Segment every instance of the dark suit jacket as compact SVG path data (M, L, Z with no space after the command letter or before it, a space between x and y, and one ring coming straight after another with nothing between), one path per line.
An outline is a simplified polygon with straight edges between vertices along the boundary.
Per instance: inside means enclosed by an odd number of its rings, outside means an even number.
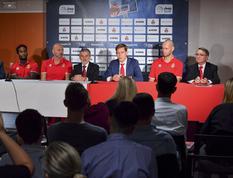
M0 61L0 79L4 79L5 77L4 65L2 61Z
M99 67L98 65L91 62L90 61L87 69L87 76L89 81L91 81L98 80L99 72ZM77 65L74 65L74 68L71 73L71 77L70 75L71 78L75 76L73 75L81 75L82 73L82 63L78 63Z
M126 76L132 76L132 78L136 81L143 81L143 76L137 60L132 58L128 58L127 60L126 69ZM107 70L105 73L105 78L109 77L110 76L114 76L115 74L119 74L119 60L117 59L112 61L111 61Z
M213 84L219 84L220 82L220 81L217 71L218 71L218 67L215 65L208 62L207 62L205 67L204 74L204 78L208 78L207 79L212 81ZM199 77L199 70L197 62L196 64L194 64L188 67L187 72L185 77L185 81L187 82L191 80L194 80L198 75Z

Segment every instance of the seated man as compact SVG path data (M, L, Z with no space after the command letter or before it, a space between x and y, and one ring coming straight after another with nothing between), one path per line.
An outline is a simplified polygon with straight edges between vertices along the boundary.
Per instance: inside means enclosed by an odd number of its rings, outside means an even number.
M185 78L185 81L189 83L193 83L200 84L198 83L207 84L219 84L220 82L220 80L218 74L218 67L215 65L208 62L207 61L209 56L209 52L207 49L203 48L198 48L195 55L196 55L196 63L188 67Z
M82 62L77 65L74 65L74 68L71 74L71 80L78 81L93 81L98 80L99 72L99 66L97 64L90 62L91 53L89 49L85 48L83 48L80 52L79 56L81 61Z
M168 133L161 130L156 129L156 127L151 125L151 121L155 111L154 106L154 101L151 95L150 95L146 93L139 93L134 97L133 102L138 106L139 112L139 119L137 123L136 127L134 131L130 136L131 139L138 143L142 144L151 148L154 152L157 160L158 170L158 177L165 178L178 178L178 175L179 169L177 157L176 146L174 141L172 137Z
M10 78L15 79L38 79L39 75L39 73L38 64L32 60L28 60L27 57L28 57L27 46L23 44L20 44L16 49L16 50L19 60L18 60L14 63L10 65Z
M5 74L4 65L2 61L0 61L0 79L4 79L5 78Z
M174 45L173 41L169 40L167 40L163 42L162 47L162 51L163 55L162 57L155 60L154 61L152 64L151 69L149 76L149 81L153 82L158 80L158 75L163 72L170 72L174 74L177 78L178 82L179 81L182 79L183 67L183 63L178 59L174 57L173 52L175 48Z
M64 104L67 108L67 118L65 118L64 122L59 122L53 125L48 128L48 142L50 143L56 141L62 141L68 143L77 149L80 155L81 155L84 150L90 147L100 143L106 140L107 134L104 129L85 122L83 118L84 118L84 111L87 107L89 103L89 98L87 90L83 86L82 84L78 83L70 83L66 89L65 93L65 97Z
M186 156L186 152L185 139L187 127L187 111L186 107L180 104L173 103L171 100L171 95L176 91L177 77L172 73L166 72L162 72L164 73L160 73L158 77L158 81L156 87L158 93L158 97L156 101L155 102L155 116L152 121L152 124L156 126L159 129L166 131L171 134L177 146L177 150L179 153L182 162L182 172L180 177L184 177L185 164Z
M105 77L107 80L108 81L119 81L121 76L127 76L131 77L136 81L143 81L143 77L137 60L132 58L128 58L127 55L127 49L128 47L124 44L118 44L115 49L116 50L116 54L118 59L111 61L107 70L105 73Z
M72 69L72 65L71 62L63 57L64 49L62 45L58 43L57 43L53 45L52 54L53 52L53 57L49 59L42 62L41 71L41 80L69 80L69 77Z
M34 172L32 178L39 178L43 177L44 173L41 165L42 165L42 158L44 154L44 149L41 145L41 140L45 125L45 121L43 117L38 111L31 109L26 109L17 116L16 121L17 137L17 141L28 154L32 160L35 167ZM0 161L0 165L12 164L12 162L11 158L9 154L5 154Z
M0 141L2 142L11 158L14 164L15 165L8 165L0 166L0 173L1 177L6 178L30 178L33 172L34 167L32 161L24 150L11 138L5 133L5 130L3 126L3 120L1 114L0 116Z
M89 178L110 178L108 177L115 178L152 178L157 177L156 174L157 169L152 151L149 147L141 145L129 140L126 136L132 132L138 119L138 114L136 105L131 102L124 101L120 103L115 107L113 115L111 119L111 133L107 141L100 144L92 147L86 150L81 157L83 166L83 173Z

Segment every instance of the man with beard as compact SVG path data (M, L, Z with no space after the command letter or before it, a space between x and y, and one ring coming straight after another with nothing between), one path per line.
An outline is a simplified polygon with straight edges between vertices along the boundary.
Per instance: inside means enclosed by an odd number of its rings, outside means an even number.
M38 72L39 72L38 65L37 63L30 59L29 60L27 59L28 55L27 46L23 44L21 44L16 48L16 52L18 56L18 60L14 63L10 65L10 78L17 79L37 79L39 75Z
M69 80L69 76L71 72L72 66L71 62L63 57L64 50L62 45L58 43L57 43L53 45L52 54L53 52L53 57L47 60L43 61L41 69L41 80Z

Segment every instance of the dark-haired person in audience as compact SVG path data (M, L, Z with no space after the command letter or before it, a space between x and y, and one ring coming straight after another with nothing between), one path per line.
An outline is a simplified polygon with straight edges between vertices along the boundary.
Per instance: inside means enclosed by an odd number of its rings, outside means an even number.
M155 60L154 61L152 64L151 69L149 76L149 81L153 82L156 81L157 83L158 79L158 75L163 72L170 72L174 74L177 78L177 81L179 81L182 79L183 67L183 63L173 55L175 48L173 41L169 39L168 39L162 43L162 57Z
M107 141L92 147L88 149L83 153L81 157L83 166L83 173L89 178L110 178L151 178L157 177L156 174L157 168L156 164L155 159L150 148L136 143L128 139L127 135L131 134L138 119L138 113L136 105L131 102L125 101L120 103L115 107L113 115L111 119L111 133Z
M56 141L62 141L68 143L73 146L77 149L80 155L81 155L84 150L90 147L102 142L106 140L107 136L106 131L102 128L95 126L84 121L84 110L88 107L89 103L89 97L87 91L82 84L78 83L70 83L67 87L65 93L64 105L67 107L67 118L65 118L64 122L59 122L53 125L48 128L48 142L50 143Z
M208 62L207 61L209 56L209 52L207 49L203 48L198 48L195 55L196 57L196 63L188 67L185 78L185 81L189 83L193 83L200 84L198 83L205 84L219 84L220 82L220 80L218 74L218 67L215 65Z
M26 109L17 116L16 121L17 137L17 141L28 154L32 160L35 167L34 172L32 178L40 178L44 175L43 170L41 164L42 164L42 160L41 160L44 154L44 149L41 145L41 140L44 128L45 122L45 121L42 115L37 111L33 109ZM12 161L9 155L10 154L5 154L0 161L0 165L12 164Z
M50 144L46 150L44 158L45 176L45 178L87 178L79 173L81 173L81 162L80 157L76 149L70 145L66 143L62 142L55 142Z
M0 79L4 79L5 77L4 63L1 61L0 62Z
M134 97L133 102L134 103L138 106L139 114L139 119L135 128L134 132L130 135L130 139L131 139L138 143L145 145L149 147L153 150L155 154L157 159L158 171L158 177L161 178L178 178L179 167L177 157L176 146L174 141L170 134L164 131L156 129L156 127L151 125L151 121L153 116L154 116L155 111L154 106L154 102L153 98L150 94L144 93L139 93Z
M45 60L42 62L41 71L41 80L69 80L69 77L72 69L72 65L70 61L64 58L63 53L64 53L64 49L62 45L58 43L55 43L53 46L52 50L53 56L52 58Z
M10 78L17 79L38 79L39 75L39 71L38 64L32 60L30 59L28 59L28 55L27 46L23 44L21 44L16 48L16 52L18 56L18 60L17 61L10 65Z
M233 78L226 80L224 91L224 96L223 103L217 106L212 110L202 128L200 132L203 134L216 135L226 135L233 136ZM205 151L209 154L221 155L222 154L229 155L233 155L233 143L226 143L226 145L218 145L206 144Z
M5 133L5 128L4 130L2 117L0 114L0 141L2 142L11 158L13 162L13 165L8 165L0 166L0 177L5 178L30 178L33 172L34 167L33 164L33 163L29 156L16 142Z
M75 81L93 81L98 80L99 72L99 67L97 64L90 62L91 58L91 54L90 50L86 48L82 48L79 55L81 63L79 63L76 65L74 65L74 69L72 70L70 78Z
M163 72L158 75L158 80L156 86L157 91L158 93L158 97L156 101L155 102L155 116L152 121L152 125L153 124L159 129L166 131L171 134L177 146L177 150L180 154L180 156L182 163L182 171L184 171L185 162L186 158L186 152L185 139L187 127L187 111L186 107L180 104L174 103L171 100L171 95L176 91L177 77L172 73L167 72ZM184 176L184 172L182 172L182 176Z
M142 73L137 60L132 58L129 58L128 55L128 51L127 53L128 48L127 45L123 44L118 44L115 48L117 57L118 59L111 61L106 72L105 73L105 77L107 81L119 81L121 77L126 76L128 76L132 78L136 81L143 81L143 78Z

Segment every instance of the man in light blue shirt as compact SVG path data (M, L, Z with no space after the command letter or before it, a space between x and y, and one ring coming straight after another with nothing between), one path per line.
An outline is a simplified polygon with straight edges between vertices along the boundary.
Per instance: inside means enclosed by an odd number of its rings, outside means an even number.
M136 105L131 102L124 101L120 103L114 108L113 115L111 119L111 133L107 141L100 144L92 147L86 150L82 155L83 174L84 174L89 178L129 178L153 178L157 177L156 173L157 169L155 158L152 153L152 150L148 147L141 145L129 140L126 136L132 132L138 119L138 113Z
M171 96L176 90L177 79L175 75L171 73L167 72L164 72L159 74L157 83L156 88L158 92L158 97L156 101L155 102L155 116L152 121L152 124L156 126L157 128L165 131L171 134L176 144L179 154L181 162L181 167L180 178L185 178L185 173L186 167L185 169L186 161L186 148L185 141L187 126L188 121L187 120L187 111L186 107L180 104L173 103L171 100Z
M144 93L138 93L133 99L133 103L134 103L138 106L139 112L139 119L137 123L136 127L133 133L130 135L130 139L134 140L136 142L144 145L149 147L154 151L157 162L158 168L158 177L167 178L177 178L178 176L179 169L177 157L176 146L174 141L170 134L169 134L164 131L156 129L156 127L151 125L151 121L155 111L154 106L154 102L153 98L150 94Z

